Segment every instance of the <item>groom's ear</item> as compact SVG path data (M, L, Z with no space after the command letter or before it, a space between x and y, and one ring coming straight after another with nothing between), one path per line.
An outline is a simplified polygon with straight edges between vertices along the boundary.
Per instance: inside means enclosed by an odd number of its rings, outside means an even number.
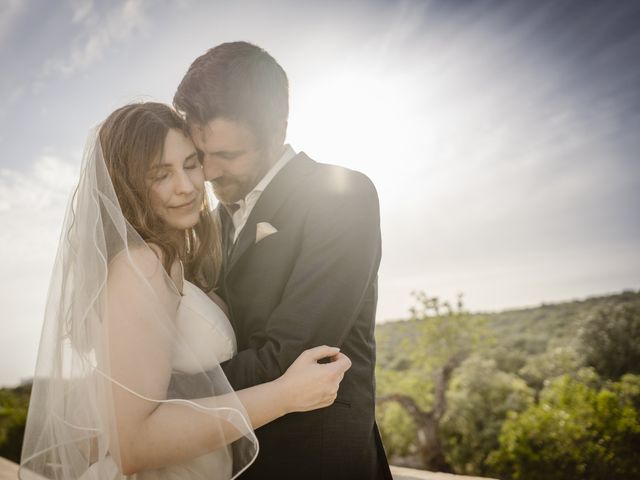
M286 134L288 123L286 119L279 121L274 133L273 145L278 149L285 143Z
M276 156L279 156L285 141L288 122L287 124L287 119L280 121L274 130L269 143L269 148L271 153Z

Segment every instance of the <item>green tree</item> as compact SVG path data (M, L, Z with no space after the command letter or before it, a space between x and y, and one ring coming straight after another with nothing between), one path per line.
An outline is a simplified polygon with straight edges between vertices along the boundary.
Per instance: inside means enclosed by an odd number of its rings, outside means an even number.
M538 392L544 387L545 382L566 374L573 375L584 365L584 360L574 348L570 346L561 346L548 349L543 353L531 356L523 367L518 372L521 377L526 381L529 386L533 388Z
M385 447L386 452L389 457L397 456L408 457L417 454L417 446L415 440L417 437L417 432L415 424L412 418L402 406L396 402L383 402L376 413L378 417L378 422Z
M420 292L414 294L418 305L411 309L413 330L414 334L403 338L397 344L396 354L405 360L396 364L396 368L386 368L379 366L376 373L379 396L377 400L380 406L387 402L394 402L403 408L413 421L415 428L415 444L424 469L449 472L450 467L446 460L440 430L440 423L446 411L446 394L453 372L471 353L479 351L491 344L492 339L483 317L470 315L464 310L461 294L453 308L450 303ZM385 410L381 407L379 418L384 442L392 442L394 437L384 426L390 424L385 417Z
M631 480L640 478L640 463L637 459L637 454L640 449L640 417L635 405L638 400L640 380L628 377L623 382L611 383L602 388L597 388L598 378L592 370L583 369L576 379L568 375L554 379L542 392L539 403L530 407L522 413L511 413L503 425L500 437L500 447L490 455L488 462L497 472L510 478L526 480L557 480L571 478L598 480Z
M465 361L456 372L447 394L447 410L442 421L442 428L447 460L452 466L455 472L474 475L491 473L486 463L488 455L499 446L499 436L501 427L509 412L521 412L533 404L534 398L533 390L527 386L525 382L516 375L498 370L495 360L473 356Z
M616 379L626 373L640 373L640 305L636 303L626 302L621 304L610 304L598 309L587 318L579 332L579 345L587 364L593 366L599 374L606 378Z

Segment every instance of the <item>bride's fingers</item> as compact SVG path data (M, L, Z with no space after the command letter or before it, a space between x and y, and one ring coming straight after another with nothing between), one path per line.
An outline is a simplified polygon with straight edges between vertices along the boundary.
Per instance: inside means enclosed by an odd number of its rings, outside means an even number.
M345 355L341 353L335 356L336 360L326 365L330 368L334 369L334 371L342 373L346 372L350 368L352 364L350 359Z
M309 349L303 352L310 356L310 358L317 362L319 360L329 357L333 357L337 355L341 350L337 347L332 347L324 345Z

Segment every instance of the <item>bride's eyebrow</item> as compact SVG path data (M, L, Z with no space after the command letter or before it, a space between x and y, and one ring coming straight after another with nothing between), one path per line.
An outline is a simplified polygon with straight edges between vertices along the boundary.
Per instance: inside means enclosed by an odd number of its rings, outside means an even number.
M149 167L149 171L151 171L163 168L171 168L173 165L170 163L158 163ZM190 154L184 158L185 162L197 156L199 152L195 151Z
M170 168L172 165L168 163L164 163L160 164L156 164L149 167L149 171L160 170L158 169L166 168Z

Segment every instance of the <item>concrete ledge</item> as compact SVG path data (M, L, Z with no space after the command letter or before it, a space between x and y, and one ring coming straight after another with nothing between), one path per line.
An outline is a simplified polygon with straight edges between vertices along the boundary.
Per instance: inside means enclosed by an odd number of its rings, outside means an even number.
M444 473L436 472L432 472L394 466L390 466L394 480L496 480L494 479L488 479L485 477L476 477Z
M0 456L0 480L16 480L17 478L18 465Z

